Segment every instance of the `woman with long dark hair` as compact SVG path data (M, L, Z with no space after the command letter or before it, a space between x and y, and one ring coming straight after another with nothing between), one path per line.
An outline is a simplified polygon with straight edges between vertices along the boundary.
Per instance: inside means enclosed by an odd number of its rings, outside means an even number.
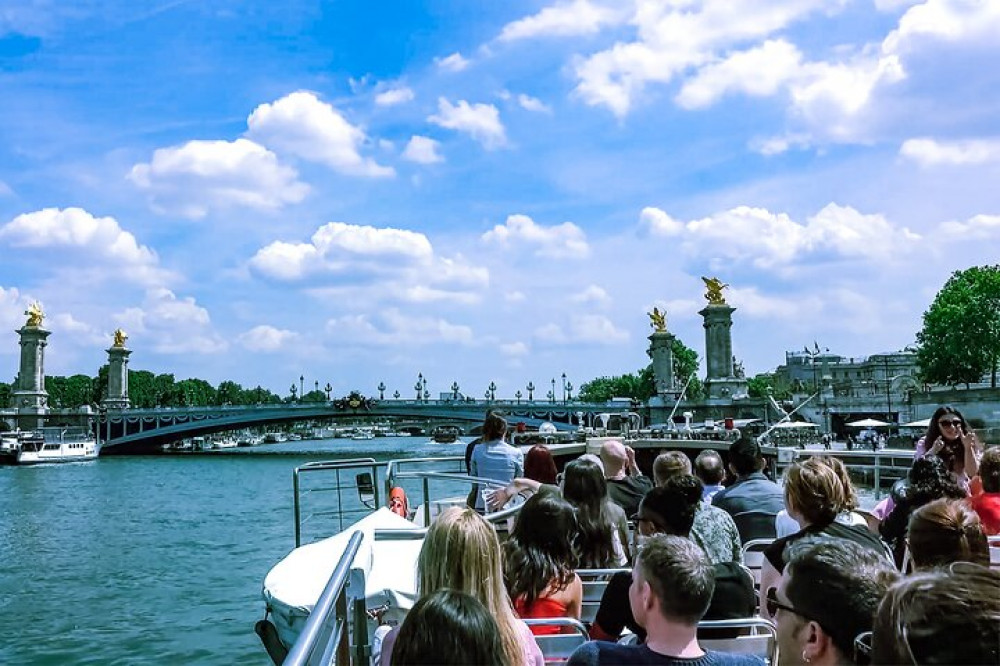
M504 582L519 617L526 618L570 617L579 619L582 605L582 583L575 571L579 563L575 543L578 527L575 508L556 492L543 490L526 501L510 535L504 545ZM559 632L559 627L531 626L532 632L539 635Z
M930 420L926 434L916 443L915 460L929 454L941 458L958 483L968 491L970 477L976 476L982 451L977 435L971 428L960 411L953 407L945 405L936 409Z
M584 569L622 567L629 561L628 544L627 519L622 508L611 501L602 468L592 460L581 458L568 463L564 470L562 493L566 500L576 508L579 530L579 566Z

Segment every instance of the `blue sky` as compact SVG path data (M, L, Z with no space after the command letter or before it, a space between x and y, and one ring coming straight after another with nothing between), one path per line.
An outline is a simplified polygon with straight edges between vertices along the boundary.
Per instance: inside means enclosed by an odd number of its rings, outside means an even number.
M645 0L532 2L76 2L0 1L0 322L9 332L21 325L28 302L42 301L52 333L46 359L49 374L96 373L115 327L128 331L133 368L286 390L297 379L373 394L379 381L408 396L419 371L435 394L457 381L465 393L479 397L492 379L503 397L566 373L572 384L645 366L649 309L666 309L669 329L702 354L703 275L729 282L735 352L750 374L769 370L812 341L851 357L912 345L923 312L951 272L1000 258L1000 69L1000 3L983 0ZM8 378L16 375L17 346L13 332L0 353Z

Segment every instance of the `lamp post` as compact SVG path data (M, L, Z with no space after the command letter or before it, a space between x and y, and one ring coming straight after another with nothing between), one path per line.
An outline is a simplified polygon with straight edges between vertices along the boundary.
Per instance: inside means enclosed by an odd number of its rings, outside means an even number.
M518 389L515 393L516 402L519 406L522 395L522 392Z
M383 381L380 381L379 386L378 384L377 389L379 392L379 400L382 401L384 400L384 392L386 388L386 387Z
M526 388L528 392L528 402L532 402L533 400L533 391L535 388L533 384L533 382L529 381L529 382L526 387Z
M300 397L305 395L304 394L304 375L300 375L300 382L299 393Z
M430 395L427 389L427 381L425 377L422 380L423 391L423 395L424 399L425 402L429 400Z
M491 381L488 387L489 396L491 401L495 401L495 396L496 388L495 382Z
M328 381L324 388L325 389L327 401L329 402L331 398L331 394L332 388L333 388L329 382Z
M453 393L453 400L457 401L458 399L458 395L460 387L459 386L457 382L455 380L451 386L451 389Z
M292 402L296 402L296 394L298 389L297 388L293 383L290 387L291 398Z
M400 392L397 390L396 390L393 395L395 400L399 400L400 396Z
M550 402L555 403L555 378L553 377L551 381L551 389L549 393Z
M567 401L567 377L565 371L561 375L562 385L563 392L562 390L563 400L564 405Z
M420 403L423 387L423 378L422 373L418 373L418 378L414 388L416 392L416 401Z
M571 383L567 382L566 387L567 400L572 402L572 396L573 386Z

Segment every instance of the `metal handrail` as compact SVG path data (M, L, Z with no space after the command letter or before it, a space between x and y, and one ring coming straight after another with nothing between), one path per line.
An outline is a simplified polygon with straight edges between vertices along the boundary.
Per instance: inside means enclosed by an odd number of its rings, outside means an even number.
M385 490L387 497L395 483L396 476L400 473L399 470L403 465L427 463L454 462L464 462L464 456L452 456L448 457L438 457L410 458L393 460L389 461L386 468L385 485Z
M343 507L339 471L347 469L370 469L374 480L377 474L377 468L386 463L379 463L373 458L358 458L338 461L320 461L310 462L295 468L293 472L293 492L295 527L295 547L301 546L301 531L303 520L301 515L300 486L300 474L304 472L311 472L327 470L337 470L337 483L334 489L337 493L338 507ZM381 499L378 494L378 485L373 483L376 507L381 505ZM343 518L343 510L341 509L338 514L340 531L344 529Z
M302 666L306 664L350 664L350 648L347 622L348 608L346 588L351 565L365 537L361 531L354 531L345 550L308 618L302 631L283 662L284 666Z
M420 470L411 472L399 472L395 473L394 479L421 479L422 505L424 509L424 524L429 525L431 521L430 510L430 494L429 481L433 479L473 483L498 488L504 487L508 484L493 479L463 474ZM495 514L488 514L484 516L488 519L492 516L495 521L500 517ZM387 471L387 483L389 477ZM505 514L505 516L513 514Z

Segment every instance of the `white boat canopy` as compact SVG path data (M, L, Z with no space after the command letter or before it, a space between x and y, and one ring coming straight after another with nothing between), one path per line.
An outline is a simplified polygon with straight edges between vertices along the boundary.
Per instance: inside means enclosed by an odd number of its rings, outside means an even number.
M819 425L811 422L801 421L802 422L789 421L779 423L774 426L776 428L785 428L789 429L802 428L816 428L820 427Z
M902 424L898 427L923 428L928 428L930 424L931 419L927 418Z
M881 427L891 425L887 422L871 418L868 418L846 423L846 425L852 427L866 428Z

